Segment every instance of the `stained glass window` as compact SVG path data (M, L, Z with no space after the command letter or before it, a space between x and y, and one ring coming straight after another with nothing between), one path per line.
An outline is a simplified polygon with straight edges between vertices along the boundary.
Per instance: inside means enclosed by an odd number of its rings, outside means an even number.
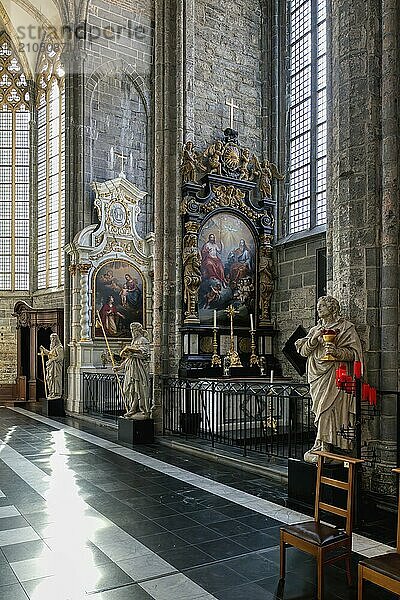
M327 152L326 103L326 0L289 0L290 10L290 68L289 87L290 91L289 110L289 171L290 175L289 198L289 234L313 228L326 222L326 156Z
M4 32L0 34L0 291L23 291L29 289L29 233L30 157L30 97L25 73L7 34Z
M65 230L65 149L64 141L65 131L64 71L60 62L60 52L54 44L48 43L41 59L37 83L38 87L37 105L38 111L38 220L37 228L38 259L38 289L58 287L64 284L64 255L63 251Z

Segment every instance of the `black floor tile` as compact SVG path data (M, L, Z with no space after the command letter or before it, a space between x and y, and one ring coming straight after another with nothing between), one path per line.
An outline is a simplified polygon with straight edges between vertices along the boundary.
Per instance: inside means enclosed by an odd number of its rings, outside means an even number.
M253 531L253 532L236 535L230 538L235 542L245 547L249 550L260 550L276 546L279 542L279 536L269 535L260 531Z
M198 525L196 521L189 517L184 515L175 514L175 515L168 516L155 519L154 520L155 523L171 532L180 531L178 530Z
M198 547L205 552L211 555L214 559L218 560L222 560L228 558L245 554L249 553L249 549L231 540L225 538L223 539L215 540L212 544L208 543L198 544Z
M228 588L223 590L214 592L214 595L220 600L274 600L275 596L274 594L270 593L263 588L255 584L251 583L247 583L245 584Z
M165 531L165 533L143 536L139 536L138 539L146 546L158 554L163 551L169 550L170 549L182 547L190 545L188 542L170 532Z
M231 519L223 521L209 524L209 527L222 535L226 537L230 537L236 535L248 533L254 533L254 529L246 525L235 519Z
M159 555L166 561L176 568L177 570L182 571L201 565L211 563L215 560L215 559L205 552L194 546L186 546L182 548L175 548L160 552Z
M212 565L207 565L188 570L185 574L199 585L212 594L217 591L226 589L227 585L231 587L235 587L248 582L244 577L233 571L220 562Z

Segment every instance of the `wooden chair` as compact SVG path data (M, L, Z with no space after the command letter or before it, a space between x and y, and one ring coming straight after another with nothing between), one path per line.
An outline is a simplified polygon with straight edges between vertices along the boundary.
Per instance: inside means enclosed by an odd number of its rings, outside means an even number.
M360 561L358 567L358 600L362 600L363 590L363 583L365 579L399 596L400 596L400 511L398 506L397 533L397 538L396 551ZM400 474L400 467L392 470L395 474ZM400 507L400 488L399 491L399 498L398 502Z
M318 578L317 599L321 600L323 595L323 583L324 565L344 559L346 563L347 582L351 586L351 578L350 561L352 545L352 525L353 497L355 474L355 468L362 460L320 451L316 451L318 458L314 521L280 527L280 572L281 582L285 577L285 559L286 547L293 546L314 556L317 561L317 574ZM321 485L326 485L346 491L347 495L346 509L341 508L321 501ZM348 464L348 473L347 482L327 477L322 474L325 458ZM335 514L345 519L345 529L321 523L320 518L321 510ZM326 556L331 552L332 556Z

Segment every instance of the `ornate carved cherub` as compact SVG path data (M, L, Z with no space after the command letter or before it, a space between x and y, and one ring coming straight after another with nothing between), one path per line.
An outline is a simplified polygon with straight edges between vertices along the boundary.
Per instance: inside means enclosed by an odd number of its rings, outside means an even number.
M180 169L182 176L183 183L192 182L197 182L197 171L205 172L206 168L201 163L200 158L198 153L194 151L194 146L192 141L187 141L183 147L181 159Z
M223 149L223 145L222 141L218 140L213 144L206 149L204 153L204 157L208 159L209 173L212 174L214 173L218 175L222 175L222 163Z
M275 164L266 159L260 162L257 157L253 155L254 170L253 171L253 177L258 177L258 185L260 192L262 198L271 198L272 192L271 182L273 178L280 180L284 180L284 175L279 172Z

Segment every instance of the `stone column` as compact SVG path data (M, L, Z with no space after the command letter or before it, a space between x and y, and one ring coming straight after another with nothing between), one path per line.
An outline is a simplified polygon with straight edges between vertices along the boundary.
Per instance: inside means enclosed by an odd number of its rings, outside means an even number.
M159 430L161 415L160 375L176 371L180 355L178 328L181 318L181 282L176 273L181 260L181 243L179 205L180 195L179 157L183 138L183 38L184 34L183 13L183 0L157 0L155 4L156 31L155 36L155 157L154 163L155 173L155 213L154 310L153 330L155 375L155 409L154 414Z
M65 79L65 149L66 153L65 162L65 238L66 244L71 243L76 233L82 230L84 226L90 223L90 205L84 194L84 161L83 157L84 137L84 53L79 46L80 42L74 36L62 57L62 61L66 72ZM64 332L65 364L70 364L70 350L69 346L71 327L71 279L68 275L69 255L65 252L64 257L65 262L64 289ZM66 398L68 395L67 369L64 369L64 387ZM76 29L72 26L72 30Z
M331 5L331 43L330 80L328 84L328 224L327 243L329 292L338 298L347 317L354 322L367 350L366 358L370 382L374 384L379 362L379 347L377 297L379 286L378 269L379 235L381 216L381 61L380 0L335 0Z
M400 286L399 267L399 217L400 213L399 198L400 135L398 104L398 91L400 76L400 6L397 0L382 0L382 183L381 288L380 300L381 312L381 369L380 378L376 383L382 391L395 391L399 389L400 374L399 365L399 290ZM396 453L399 434L396 430L396 396L387 394L383 396L380 424L380 441L377 445L377 463L372 482L373 490L396 495L396 482L390 469L398 463Z
M83 263L77 265L78 272L80 273L80 284L81 302L80 317L81 337L80 341L82 342L89 341L90 337L90 324L89 307L88 284L88 274L91 268L91 264L87 263ZM95 315L92 316L95 318Z

